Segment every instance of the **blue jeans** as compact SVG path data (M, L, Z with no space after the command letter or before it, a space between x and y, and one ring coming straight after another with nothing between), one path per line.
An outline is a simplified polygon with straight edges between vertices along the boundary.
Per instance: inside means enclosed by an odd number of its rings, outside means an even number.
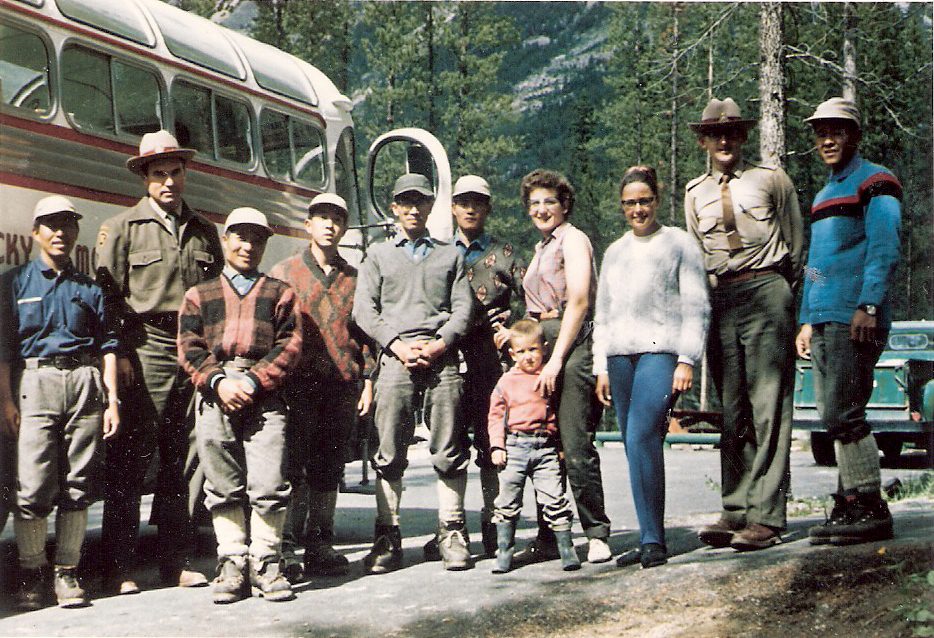
M536 434L507 433L506 442L507 464L499 473L499 494L495 501L494 522L513 522L519 519L522 507L524 486L527 478L531 479L537 502L550 529L557 531L570 530L573 520L573 514L566 493L555 437Z
M665 480L663 447L667 426L665 417L670 405L673 374L677 363L677 355L665 353L645 353L641 354L609 356L607 362L609 381L618 424L626 449L633 499L640 527L640 544L655 543L665 546L664 518L665 496Z

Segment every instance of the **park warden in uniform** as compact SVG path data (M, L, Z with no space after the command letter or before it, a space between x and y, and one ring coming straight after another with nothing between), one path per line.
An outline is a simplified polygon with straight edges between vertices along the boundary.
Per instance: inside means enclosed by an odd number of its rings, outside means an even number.
M731 546L739 551L765 548L780 542L780 532L785 529L794 382L794 287L801 270L803 243L802 222L795 190L788 176L780 167L743 161L742 146L756 121L743 119L735 101L711 99L698 122L690 124L711 161L710 171L687 184L684 204L687 227L701 246L711 290L712 318L708 343L708 361L723 404L723 426L721 444L722 515L719 521L698 531L701 542L717 547Z
M194 541L190 514L201 495L200 485L189 493L188 479L195 475L196 459L191 417L192 385L177 364L176 340L178 311L187 288L218 276L224 264L216 228L183 202L187 163L196 151L179 147L175 138L165 130L142 136L138 155L126 161L129 170L142 178L147 194L137 205L102 223L97 243L96 277L103 289L109 309L120 321L121 351L117 361L123 395L124 431L107 449L108 480L106 484L102 534L105 586L122 594L139 591L129 572L138 535L140 499L144 477L154 454L158 453L159 465L151 523L158 524L158 547L161 582L181 586L207 585L204 576L187 569L187 555Z

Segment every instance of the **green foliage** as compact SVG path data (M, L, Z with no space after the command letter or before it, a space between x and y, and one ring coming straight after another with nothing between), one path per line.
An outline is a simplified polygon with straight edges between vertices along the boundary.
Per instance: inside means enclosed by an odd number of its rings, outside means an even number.
M909 601L899 606L897 611L909 624L913 637L929 637L934 636L934 612L931 608L934 597L934 570L910 574L905 585L905 593Z

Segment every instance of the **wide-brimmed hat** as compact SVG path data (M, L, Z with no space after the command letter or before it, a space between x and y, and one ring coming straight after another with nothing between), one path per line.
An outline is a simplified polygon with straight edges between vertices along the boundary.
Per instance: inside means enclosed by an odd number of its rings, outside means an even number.
M63 213L69 213L77 219L83 218L77 211L73 203L65 197L60 195L52 195L41 199L36 203L33 213L33 223L41 217Z
M434 198L434 193L427 177L423 175L415 173L408 173L401 176L395 181L392 194L394 199L405 192L416 192L428 197Z
M724 100L712 98L702 112L701 121L689 123L689 127L696 133L703 133L707 131L728 128L741 128L746 131L756 126L756 121L742 118L739 107L731 97Z
M153 161L171 158L178 158L186 161L191 159L196 153L195 149L180 148L177 140L172 134L165 130L161 130L156 132L144 134L140 142L138 155L127 160L126 165L131 172L142 175L147 164Z
M854 122L859 128L861 125L861 120L860 113L854 102L840 97L834 97L825 101L818 105L813 115L803 121L813 123L820 120L846 120Z
M233 210L228 216L225 222L223 233L225 234L234 226L247 224L261 227L265 229L267 233L272 234L272 231L264 214L256 209L248 207L242 207Z
M466 175L459 178L456 182L453 190L452 197L469 193L473 193L491 198L491 192L488 182L482 177L475 175Z
M344 198L336 194L330 193L320 193L313 198L309 204L308 209L309 216L311 215L314 209L324 206L332 206L342 210L345 216L347 215L348 211L346 202Z

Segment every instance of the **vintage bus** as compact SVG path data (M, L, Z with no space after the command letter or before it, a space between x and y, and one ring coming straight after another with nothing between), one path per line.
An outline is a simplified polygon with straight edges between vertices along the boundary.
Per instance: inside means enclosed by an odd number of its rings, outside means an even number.
M31 259L31 211L36 201L49 193L69 196L84 216L74 258L77 268L88 273L93 266L95 240L101 221L136 203L144 193L141 180L125 168L125 159L136 154L142 134L164 128L174 133L182 145L199 151L190 164L185 196L187 203L218 225L235 206L252 206L266 213L275 231L264 262L265 269L305 245L307 237L302 226L308 201L319 192L335 192L348 200L351 228L343 243L346 258L358 262L367 243L392 223L383 210L389 197L368 178L365 206L359 198L351 101L317 68L282 51L157 0L0 0L0 272ZM379 137L370 148L368 175L372 175L382 150L401 144L406 151L382 154L402 159L395 171L418 170L434 180L438 197L428 225L435 237L451 236L450 171L443 147L428 131L403 128Z

